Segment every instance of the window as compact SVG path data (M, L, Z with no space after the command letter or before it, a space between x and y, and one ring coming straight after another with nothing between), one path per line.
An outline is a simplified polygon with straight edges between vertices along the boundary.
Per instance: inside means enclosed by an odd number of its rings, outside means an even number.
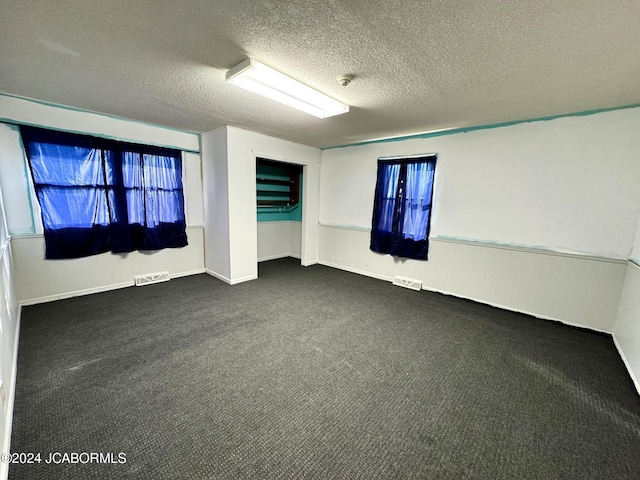
M413 158L395 159L379 159L375 194L370 247L372 251L420 260L427 260L429 231L436 155Z
M126 143L86 136L21 126L21 133L27 154L37 196L42 212L47 259L78 258L109 251L120 253L138 250L155 250L165 248L179 248L187 245L182 178L181 152L177 150Z

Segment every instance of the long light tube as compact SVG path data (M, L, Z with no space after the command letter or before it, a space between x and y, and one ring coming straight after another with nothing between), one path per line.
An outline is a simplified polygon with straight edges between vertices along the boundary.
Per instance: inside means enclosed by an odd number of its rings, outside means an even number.
M305 85L251 58L248 58L235 67L226 72L226 81L237 86L320 118L324 118L349 112L349 107L336 100Z

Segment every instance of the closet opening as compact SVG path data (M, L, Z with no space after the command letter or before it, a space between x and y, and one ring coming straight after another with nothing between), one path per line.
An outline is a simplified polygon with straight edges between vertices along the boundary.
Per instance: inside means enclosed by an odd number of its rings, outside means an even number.
M256 157L256 191L258 263L269 260L288 257L301 259L302 235L302 186L303 166L286 162Z

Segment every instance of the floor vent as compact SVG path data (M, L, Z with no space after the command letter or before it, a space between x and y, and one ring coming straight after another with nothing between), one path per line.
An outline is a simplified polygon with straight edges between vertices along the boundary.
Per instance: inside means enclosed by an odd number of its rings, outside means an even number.
M161 272L157 273L153 273L135 276L134 279L136 286L140 286L168 281L170 280L169 273L167 272Z
M414 290L421 290L422 286L422 281L408 278L404 277L395 276L393 282L394 285L403 287L408 288Z

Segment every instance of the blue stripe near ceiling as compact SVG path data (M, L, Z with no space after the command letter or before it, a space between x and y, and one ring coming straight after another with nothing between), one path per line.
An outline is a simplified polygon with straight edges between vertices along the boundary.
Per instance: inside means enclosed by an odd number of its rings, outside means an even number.
M86 113L116 120L134 123L138 124L191 135L197 135L199 140L199 133L195 132L176 129L171 127L167 127L127 118L68 106L15 95L0 92L0 96L17 99L37 104L74 112ZM87 134L90 132L72 130L53 127L49 125L18 121L11 118L0 117L0 122L15 125L22 125L46 128L52 130L81 134ZM132 139L91 132L90 134L102 138L119 141L133 142ZM179 148L173 145L154 143L145 141L144 144L161 147ZM200 153L200 151L181 148L180 150L193 153Z
M485 125L459 128L434 132L430 132L373 140L359 142L355 143L323 148L322 150L327 150L339 148L343 148L381 143L394 142L415 139L423 139L469 132L480 130L499 128L525 123L548 121L562 118L587 116L602 113L619 110L636 108L640 107L640 103L629 105L583 111L579 112L547 116Z

